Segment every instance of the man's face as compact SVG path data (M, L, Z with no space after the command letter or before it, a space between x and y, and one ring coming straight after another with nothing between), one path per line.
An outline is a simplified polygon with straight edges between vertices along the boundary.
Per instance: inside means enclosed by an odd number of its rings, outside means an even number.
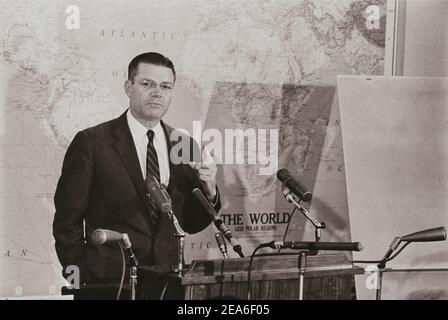
M146 63L139 63L137 73L134 78L134 83L126 79L125 86L125 91L130 100L130 108L131 112L136 119L145 122L157 122L164 116L168 109L171 100L174 83L174 76L170 68Z

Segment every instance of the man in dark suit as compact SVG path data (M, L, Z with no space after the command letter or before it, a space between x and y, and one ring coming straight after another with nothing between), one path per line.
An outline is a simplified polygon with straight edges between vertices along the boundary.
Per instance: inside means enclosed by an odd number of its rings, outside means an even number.
M176 77L174 66L169 59L158 53L151 52L139 55L131 61L124 87L130 102L128 110L118 118L78 132L67 150L54 199L56 211L53 224L53 232L57 255L64 269L71 264L79 267L81 283L119 282L122 269L121 251L117 243L97 246L92 243L92 232L98 228L108 229L128 234L139 262L144 265L176 264L177 241L173 235L174 229L167 215L159 214L147 199L145 177L151 174L166 186L172 201L174 213L183 229L188 233L196 233L207 227L212 220L192 195L192 189L199 186L217 211L221 208L216 183L216 164L199 161L179 164L179 159L172 158L185 155L170 152L177 141L169 140L174 130L161 120L169 108ZM194 141L188 137L192 146Z

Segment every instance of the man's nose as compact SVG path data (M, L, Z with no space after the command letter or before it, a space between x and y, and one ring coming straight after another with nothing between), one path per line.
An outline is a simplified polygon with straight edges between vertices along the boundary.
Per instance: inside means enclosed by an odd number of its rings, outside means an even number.
M160 97L162 96L162 92L160 87L158 84L156 87L151 90L150 95L154 97Z

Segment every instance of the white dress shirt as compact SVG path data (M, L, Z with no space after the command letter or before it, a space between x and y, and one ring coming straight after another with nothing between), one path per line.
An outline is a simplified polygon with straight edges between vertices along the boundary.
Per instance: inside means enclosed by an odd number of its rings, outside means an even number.
M146 164L148 139L147 134L148 129L144 126L131 114L130 110L127 111L127 121L137 152L141 170L142 171L143 179L146 179ZM153 142L157 155L159 165L160 179L161 183L168 187L169 180L170 176L168 147L166 137L163 129L159 121L155 127L150 129L154 131L154 138Z

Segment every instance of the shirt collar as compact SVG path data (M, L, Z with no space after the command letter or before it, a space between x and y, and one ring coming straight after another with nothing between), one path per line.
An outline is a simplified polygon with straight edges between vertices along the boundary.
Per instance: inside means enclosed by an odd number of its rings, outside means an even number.
M137 138L140 140L146 137L148 129L143 125L131 114L130 110L128 110L127 115L127 119L128 123L131 133L135 140ZM160 120L153 129L150 129L154 131L154 133L155 139L160 141L164 135L164 132L160 122Z

